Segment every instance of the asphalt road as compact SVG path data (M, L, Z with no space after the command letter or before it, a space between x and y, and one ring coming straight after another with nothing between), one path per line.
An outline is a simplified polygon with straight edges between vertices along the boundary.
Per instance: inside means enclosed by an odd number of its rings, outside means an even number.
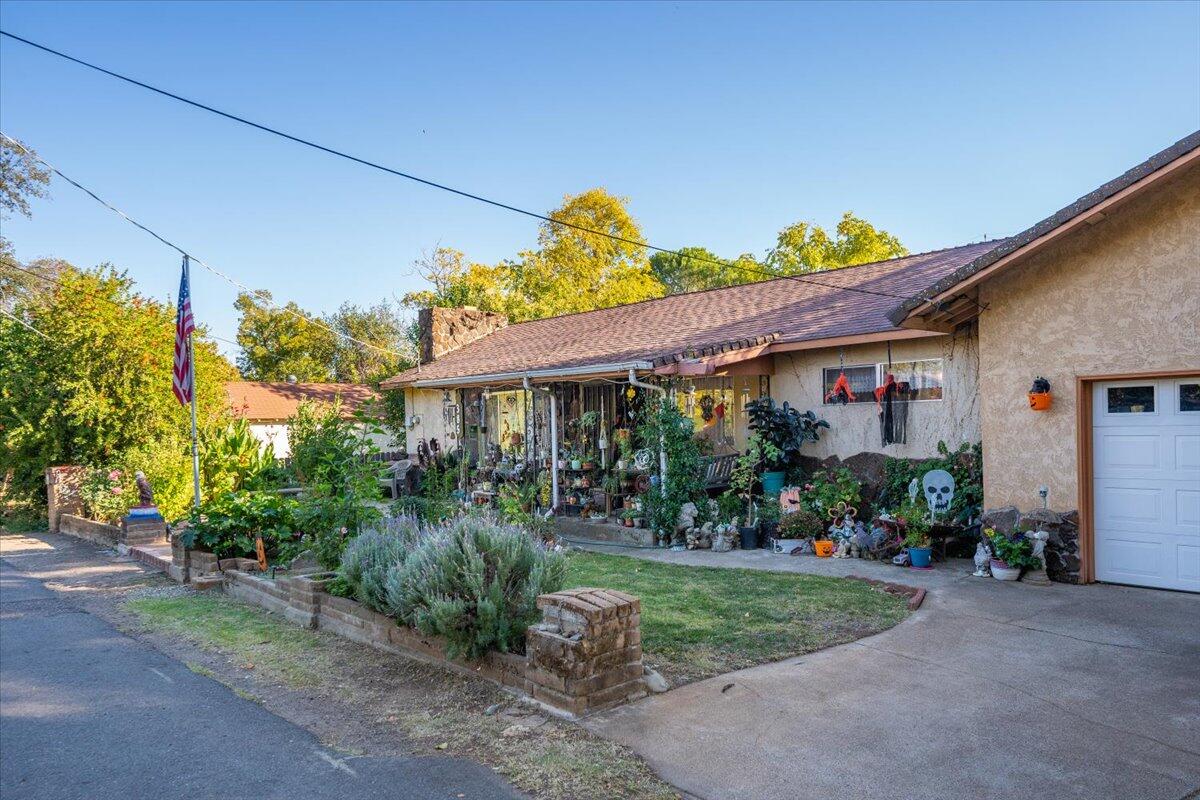
M517 798L521 796L488 768L467 760L438 757L348 757L323 747L310 733L233 694L227 687L200 675L67 602L5 560L0 560L0 796L7 800L98 800L140 798L283 798L288 800L382 798L393 800Z

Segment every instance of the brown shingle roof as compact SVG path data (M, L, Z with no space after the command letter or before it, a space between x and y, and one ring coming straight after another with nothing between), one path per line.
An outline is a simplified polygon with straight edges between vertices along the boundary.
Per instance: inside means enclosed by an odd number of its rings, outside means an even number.
M420 381L548 369L560 369L629 361L665 362L684 352L731 343L747 346L764 340L792 342L898 330L887 317L900 302L998 245L995 240L874 263L801 276L817 284L784 278L678 295L600 310L531 321L504 328L416 370L409 370L383 383L385 389ZM875 293L847 291L843 286Z
M294 416L300 401L307 400L331 405L340 398L342 416L349 417L367 400L378 396L369 386L354 384L328 383L249 382L229 382L224 385L229 405L235 415L254 421L280 421Z

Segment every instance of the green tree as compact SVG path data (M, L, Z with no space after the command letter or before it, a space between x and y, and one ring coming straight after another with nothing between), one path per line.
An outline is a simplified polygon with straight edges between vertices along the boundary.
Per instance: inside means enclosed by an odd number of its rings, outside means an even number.
M335 339L331 366L335 380L341 382L377 384L382 380L408 368L416 363L416 350L411 328L396 312L390 303L385 301L373 306L363 308L346 302L333 314L326 317L325 322L335 330L344 335L379 348L375 349L341 337Z
M832 238L822 227L801 221L785 228L778 234L776 246L769 252L765 262L770 271L780 275L793 275L891 259L908 254L908 250L901 244L898 238L847 211L837 225L836 233Z
M26 217L31 217L29 200L46 196L51 173L41 166L34 151L16 140L0 134L0 221L10 218L14 212ZM24 270L40 271L38 265L22 265L18 262L11 242L0 234L0 309L11 310L21 295L40 290L38 279Z
M520 252L517 257L492 266L468 262L460 252L444 247L417 262L418 273L432 284L432 289L405 295L405 304L418 307L472 305L482 309L505 313L515 322L614 306L662 296L665 288L651 270L639 227L626 208L627 201L598 188L565 197L563 205L547 215L565 225L545 222L540 226L537 249Z
M43 469L55 464L114 465L146 471L158 493L164 493L169 505L180 505L174 498L190 496L190 467L187 454L190 435L190 411L178 403L171 390L175 328L175 308L136 293L128 276L107 265L84 271L62 264L53 287L20 299L13 313L45 337L7 317L0 317L0 474L10 475L14 498L44 500ZM201 424L213 424L227 413L223 384L236 376L233 369L198 329L195 344L198 407Z
M235 302L235 308L241 313L236 340L242 351L238 358L238 368L246 379L264 381L285 381L291 376L302 382L328 382L334 379L334 354L337 348L337 337L330 331L305 319L310 316L291 301L283 309L271 305L243 292ZM270 300L270 292L257 293Z
M743 254L734 259L723 259L703 247L684 247L675 252L657 252L649 258L653 274L664 286L668 294L675 294L723 287L758 281L770 276L764 274L767 270L749 254Z

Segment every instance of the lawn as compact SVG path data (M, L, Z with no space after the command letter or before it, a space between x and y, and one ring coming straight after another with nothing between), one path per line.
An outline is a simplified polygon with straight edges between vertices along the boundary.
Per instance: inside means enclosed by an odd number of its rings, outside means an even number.
M774 661L851 641L892 627L908 615L905 602L859 581L823 576L669 564L601 553L577 552L569 556L567 586L615 588L641 598L641 632L645 660L676 686L738 669Z

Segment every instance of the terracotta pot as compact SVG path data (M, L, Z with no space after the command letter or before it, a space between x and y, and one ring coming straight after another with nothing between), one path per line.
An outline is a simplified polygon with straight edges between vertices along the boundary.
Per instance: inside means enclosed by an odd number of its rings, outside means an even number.
M819 557L824 558L831 557L834 551L834 543L830 540L818 540L813 542L815 554Z
M1029 392L1028 396L1030 408L1036 411L1045 411L1050 409L1052 405L1052 395L1050 392L1040 393Z

